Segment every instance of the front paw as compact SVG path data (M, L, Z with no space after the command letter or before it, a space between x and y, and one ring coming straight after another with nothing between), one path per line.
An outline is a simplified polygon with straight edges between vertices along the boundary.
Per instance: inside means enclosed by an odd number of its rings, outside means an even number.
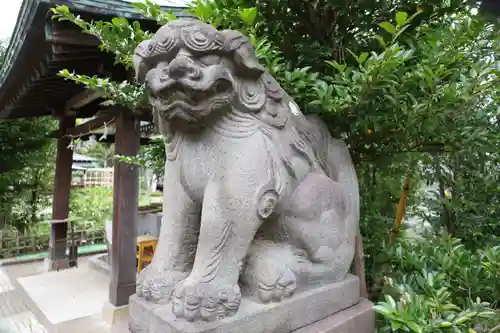
M143 269L140 273L136 283L136 291L139 296L156 303L163 303L168 301L177 283L187 277L188 273L175 271L155 269L154 265L150 265Z
M184 318L189 321L194 321L200 319L207 321L219 320L233 315L238 311L241 300L241 293L238 284L231 285L217 284L216 281L206 282L193 278L189 277L187 279L179 283L175 289L173 301L173 311L176 316Z

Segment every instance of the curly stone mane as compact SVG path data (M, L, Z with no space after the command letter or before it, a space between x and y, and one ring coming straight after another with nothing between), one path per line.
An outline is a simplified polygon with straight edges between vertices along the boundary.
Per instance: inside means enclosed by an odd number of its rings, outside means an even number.
M161 27L151 39L140 43L135 52L133 62L136 69L136 78L142 83L146 74L154 63L160 58L168 54L174 53L182 47L186 48L195 53L199 54L216 53L231 59L249 76L258 77L266 70L259 63L255 55L254 49L247 38L238 32L231 30L218 31L212 26L193 19L177 19Z
M136 72L136 78L140 83L144 83L147 74L158 62L171 60L182 49L186 49L199 58L205 55L216 54L227 60L226 69L235 89L235 99L232 103L232 108L253 115L258 120L266 125L259 128L270 138L273 145L280 145L278 151L282 153L280 160L285 163L287 169L293 173L295 168L292 162L292 157L298 154L306 159L310 167L315 168L320 167L325 170L324 157L312 148L316 143L322 141L322 137L329 134L327 128L316 128L311 132L311 126L316 127L314 122L309 122L295 103L258 61L255 51L248 38L238 32L231 30L218 31L212 26L193 19L179 19L162 26L150 40L143 41L137 48L133 61ZM165 136L174 138L171 132ZM176 147L169 147L170 152ZM300 178L299 174L294 175Z

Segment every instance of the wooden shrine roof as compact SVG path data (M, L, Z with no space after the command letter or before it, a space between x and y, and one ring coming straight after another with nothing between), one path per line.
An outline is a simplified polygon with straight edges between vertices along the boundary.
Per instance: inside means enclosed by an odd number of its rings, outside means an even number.
M0 71L0 118L14 118L37 117L60 113L70 99L75 98L84 91L84 87L58 77L56 73L65 68L80 74L110 76L115 80L124 80L128 74L122 66L113 66L113 56L99 50L97 38L80 32L78 27L69 22L60 22L51 19L50 8L63 4L68 6L72 12L87 20L109 20L114 17L124 17L128 19L140 21L144 30L155 31L158 27L155 22L147 20L136 11L130 3L124 0L23 0L15 28L5 55L5 61ZM96 113L100 99L90 99L89 103L79 103L78 117L89 117ZM163 7L167 10L172 10L178 16L186 16L183 12L184 7Z

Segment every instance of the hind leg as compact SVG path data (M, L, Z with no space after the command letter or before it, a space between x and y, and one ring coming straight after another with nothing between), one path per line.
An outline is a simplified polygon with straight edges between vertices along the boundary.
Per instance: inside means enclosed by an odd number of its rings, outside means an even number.
M284 212L281 224L290 240L290 242L303 249L307 252L309 258L296 268L301 281L335 281L342 280L349 270L354 254L357 223L342 185L319 173L313 173L308 176L297 188L291 197L289 204Z
M254 241L248 254L246 268L243 275L243 280L248 286L251 292L256 295L262 302L277 301L289 296L298 288L314 283L327 283L342 280L348 271L354 255L354 241L357 228L356 214L352 214L341 185L322 174L311 174L298 186L284 210L282 215L277 223L268 225L262 234L276 236L274 241L258 240Z

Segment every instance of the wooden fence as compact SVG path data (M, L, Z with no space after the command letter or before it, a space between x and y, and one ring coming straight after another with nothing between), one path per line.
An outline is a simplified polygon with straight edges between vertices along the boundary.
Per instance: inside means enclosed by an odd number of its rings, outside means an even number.
M82 174L77 176L75 175L72 180L72 186L77 187L93 187L97 186L108 187L113 187L114 172L114 168L93 168L85 170Z
M50 234L48 233L43 233L29 232L22 234L15 231L4 231L0 230L0 258L7 258L20 255L47 251L49 246ZM74 234L74 238L77 245L101 244L105 243L105 232L104 228L95 228L97 229L75 230ZM71 234L69 229L68 241L71 240Z

